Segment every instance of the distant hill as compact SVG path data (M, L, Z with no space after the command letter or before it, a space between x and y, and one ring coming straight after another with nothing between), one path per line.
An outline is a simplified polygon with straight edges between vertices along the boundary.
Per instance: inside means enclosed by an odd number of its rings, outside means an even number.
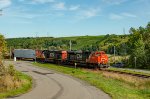
M6 39L8 47L9 48L22 48L39 49L43 49L60 50L69 50L69 43L71 39L72 45L72 50L91 50L89 51L96 50L103 50L109 52L107 53L111 53L112 50L109 50L114 46L116 46L118 48L123 45L128 41L128 36L120 35L116 35L112 34L114 35L109 35L91 36L83 36L65 37L56 38L50 37L39 37L35 38L31 37L21 38L14 38Z

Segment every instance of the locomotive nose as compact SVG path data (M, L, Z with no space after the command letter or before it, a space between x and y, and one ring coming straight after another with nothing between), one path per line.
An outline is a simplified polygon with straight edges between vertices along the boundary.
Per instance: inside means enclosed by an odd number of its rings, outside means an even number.
M101 57L101 64L107 64L108 60L108 57L104 55Z

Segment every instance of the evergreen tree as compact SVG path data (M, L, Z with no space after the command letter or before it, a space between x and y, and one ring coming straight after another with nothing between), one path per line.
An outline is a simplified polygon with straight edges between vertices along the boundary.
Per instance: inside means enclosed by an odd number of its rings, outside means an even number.
M132 52L130 58L130 62L134 68L134 62L135 60L134 60L136 56L137 62L136 60L137 65L136 64L137 67L135 68L147 68L145 67L147 63L147 61L145 51L145 45L143 41L142 35L139 35L141 36L137 39L139 40L133 41L133 47L135 47L131 50Z

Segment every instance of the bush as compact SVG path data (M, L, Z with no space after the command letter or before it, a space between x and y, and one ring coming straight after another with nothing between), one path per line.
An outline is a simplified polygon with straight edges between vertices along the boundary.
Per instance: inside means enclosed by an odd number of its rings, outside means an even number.
M9 65L7 69L8 70L8 74L12 76L15 76L16 72L16 70L15 70L13 65Z

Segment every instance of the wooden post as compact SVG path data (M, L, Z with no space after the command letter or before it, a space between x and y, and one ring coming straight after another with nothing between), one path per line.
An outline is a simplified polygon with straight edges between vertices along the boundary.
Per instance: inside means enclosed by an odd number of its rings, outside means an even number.
M70 52L72 49L72 43L70 39Z
M134 56L135 64L135 70L136 68L136 62L137 58L135 57Z
M114 48L114 63L116 63L115 60L116 62L115 55L115 45Z

